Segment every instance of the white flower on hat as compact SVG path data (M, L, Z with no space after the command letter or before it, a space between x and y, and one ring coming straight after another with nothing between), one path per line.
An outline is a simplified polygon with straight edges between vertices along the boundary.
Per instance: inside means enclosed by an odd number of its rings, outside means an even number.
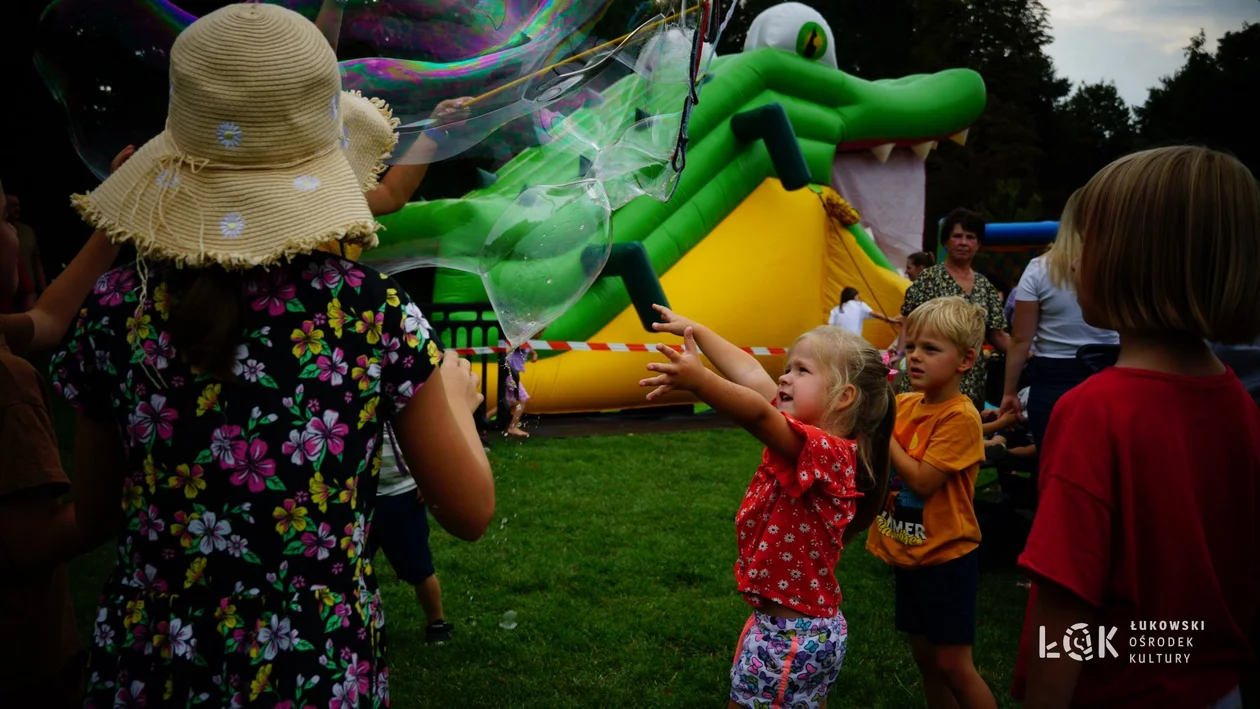
M225 147L230 149L238 147L241 143L241 139L242 133L239 125L232 122L224 121L218 126L217 135L218 141Z
M340 147L344 150L349 147L350 140L348 130L343 124L339 141L340 143Z
M245 226L243 218L240 213L233 212L225 215L220 222L220 231L222 235L227 238L235 238L241 236Z
M294 179L293 184L294 188L303 192L315 190L321 185L321 181L317 177L310 175L304 175Z
M333 95L330 105L330 117L335 120L338 117L339 107L340 92L338 92Z
M174 187L179 183L178 174L169 168L160 171L155 180L157 186L164 189Z

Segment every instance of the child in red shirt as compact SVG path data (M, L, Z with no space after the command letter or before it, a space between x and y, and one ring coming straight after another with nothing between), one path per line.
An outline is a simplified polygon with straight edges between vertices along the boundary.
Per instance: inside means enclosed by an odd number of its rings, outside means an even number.
M717 410L730 416L767 445L737 516L738 552L735 573L738 589L754 611L744 627L731 672L730 707L785 706L813 708L825 705L827 691L838 675L846 649L847 625L840 611L841 593L834 573L844 544L871 524L887 488L889 440L896 415L888 369L877 350L856 335L831 325L817 328L798 337L777 385L753 357L701 326L656 305L664 320L655 329L684 336L684 352L657 345L671 362L647 366L660 375L640 381L640 386L655 386L649 400L674 389L690 391ZM704 368L697 343L726 380Z
M1255 628L1260 587L1260 413L1236 376L1216 358L1204 341L1251 342L1260 332L1260 283L1253 272L1260 259L1260 188L1247 168L1230 156L1198 147L1170 147L1131 154L1103 168L1082 190L1079 206L1083 252L1075 269L1082 314L1090 325L1120 332L1119 361L1066 394L1053 410L1042 451L1039 508L1020 564L1033 581L1012 694L1031 707L1241 707L1237 685L1255 659L1248 638Z

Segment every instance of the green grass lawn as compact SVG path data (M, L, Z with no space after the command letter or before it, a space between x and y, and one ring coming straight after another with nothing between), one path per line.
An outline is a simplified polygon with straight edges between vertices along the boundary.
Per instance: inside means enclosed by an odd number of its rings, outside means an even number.
M376 560L386 605L394 707L460 707L725 706L730 662L749 609L734 591L734 516L758 460L761 446L741 430L495 443L491 455L497 481L498 516L483 540L465 544L435 528L432 545L448 618L457 625L453 640L441 648L423 643L424 618L409 587L399 581L382 556ZM920 682L908 650L893 626L893 580L890 570L854 542L838 568L850 631L848 655L828 707L922 707ZM1002 706L1016 706L1007 697L1027 592L1016 587L1017 574L1003 571L982 577L976 663ZM78 616L87 636L99 587L111 563L112 549L101 549L71 566ZM519 624L513 631L500 628L500 619L512 609Z

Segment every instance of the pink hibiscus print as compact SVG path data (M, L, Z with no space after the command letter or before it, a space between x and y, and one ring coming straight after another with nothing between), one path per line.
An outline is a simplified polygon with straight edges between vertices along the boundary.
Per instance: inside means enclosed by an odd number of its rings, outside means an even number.
M147 444L152 441L154 433L163 440L169 439L173 434L173 427L172 422L178 419L178 412L173 408L166 408L166 397L160 394L153 394L149 401L140 403L134 414L130 414L128 429L134 440Z
M318 378L322 381L329 382L334 386L341 386L344 378L348 371L348 364L344 359L344 351L340 348L334 348L330 356L324 355L319 356L316 362L316 366L319 373Z
M287 271L283 269L276 269L247 283L246 288L247 295L252 298L251 303L252 309L256 311L266 310L270 316L275 317L283 314L286 310L286 302L294 298L296 294L296 288L293 283L288 283Z
M174 356L175 352L169 332L162 331L156 340L145 340L142 346L145 356L145 363L154 365L159 369L166 368L170 359Z
M317 459L323 450L323 440L315 433L308 428L301 430L291 430L288 442L282 443L282 452L290 457L291 462L295 465L301 465L308 461Z
M325 410L321 418L313 418L307 424L306 430L314 434L317 438L321 447L326 449L330 454L337 456L341 455L344 449L344 437L350 432L347 424L338 422L339 414L336 410Z
M158 515L158 508L154 505L150 505L147 510L141 509L138 513L139 527L138 531L141 535L145 535L151 541L156 541L159 533L165 530L165 522Z
M366 660L362 661L358 660L357 654L353 654L351 658L349 665L346 669L345 678L346 685L352 685L356 695L367 695L372 675L370 664Z
M249 442L247 450L242 460L237 463L236 469L230 477L230 481L235 485L247 485L251 492L260 492L266 488L266 478L273 476L275 472L275 460L266 458L267 444L262 440L257 438Z
M220 427L213 432L210 449L213 457L222 468L235 468L244 460L247 448L247 443L239 438L243 429L238 426L229 425Z
M352 263L348 261L340 259L336 259L332 264L342 281L348 286L356 289L360 287L363 281L365 274Z
M134 290L136 285L134 269L112 271L101 276L97 281L94 287L94 294L100 296L99 301L102 306L112 307L122 304L125 298L125 294Z
M305 548L303 554L307 557L313 557L321 561L327 559L335 545L335 539L329 523L320 523L315 532L306 532L302 534L301 541Z

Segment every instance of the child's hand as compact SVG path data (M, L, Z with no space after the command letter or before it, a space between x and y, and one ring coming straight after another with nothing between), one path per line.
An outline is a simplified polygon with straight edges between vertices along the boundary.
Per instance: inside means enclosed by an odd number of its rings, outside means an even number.
M113 158L110 165L110 173L112 174L118 170L134 153L136 149L134 145L128 145Z
M696 323L685 317L678 315L668 308L658 304L654 304L653 307L662 317L664 322L655 322L651 325L656 332L667 332L675 335L682 336L688 327L699 327Z
M711 373L701 364L699 351L694 339L692 326L688 325L682 332L684 339L684 351L680 353L671 347L661 344L657 344L657 350L669 358L670 363L652 363L646 366L649 370L662 373L661 375L640 381L640 387L655 386L654 390L646 396L649 401L676 389L694 392Z

